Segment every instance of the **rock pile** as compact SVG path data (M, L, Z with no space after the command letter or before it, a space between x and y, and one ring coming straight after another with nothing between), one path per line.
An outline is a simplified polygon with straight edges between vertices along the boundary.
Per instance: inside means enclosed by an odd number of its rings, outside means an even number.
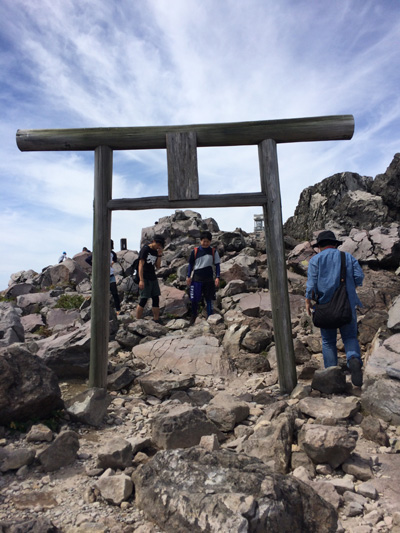
M288 239L288 278L298 385L288 397L279 391L264 241L243 231L221 232L216 221L191 211L179 211L142 231L142 240L150 240L155 232L163 234L167 242L160 271L162 325L154 323L150 313L141 320L134 319L138 291L132 280L130 270L138 252L126 250L117 253L116 275L123 311L117 316L110 301L110 334L107 390L87 388L89 361L91 279L82 254L38 273L27 271L13 274L0 306L0 530L8 533L41 532L153 533L210 531L227 532L400 532L399 492L400 458L400 280L398 275L400 241L396 194L386 195L370 180L354 176L324 180L313 193L332 198L340 181L344 197L363 185L369 194L357 195L360 213L372 212L371 219L358 224L340 220L343 248L358 258L366 276L359 294L364 304L358 319L364 366L364 388L351 386L341 342L338 367L323 369L320 336L303 309L308 260L314 252L309 241ZM189 326L189 304L185 282L188 257L203 228L211 231L222 260L221 274L224 281L215 302L215 313L207 319L200 315L193 326ZM398 156L380 180L389 190L397 172ZM330 210L313 219L317 230L327 225ZM369 207L379 200L387 206L382 219Z

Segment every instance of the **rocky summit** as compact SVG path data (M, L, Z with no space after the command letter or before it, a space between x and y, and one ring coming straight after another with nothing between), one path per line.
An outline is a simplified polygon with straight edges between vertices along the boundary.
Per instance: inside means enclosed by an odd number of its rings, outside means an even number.
M191 532L351 533L400 532L400 218L400 154L396 154L387 171L374 179L349 172L337 174L303 191L294 216L285 225L288 285L298 385L289 395L280 393L264 237L259 232L221 231L217 222L194 211L179 211L142 230L142 243L150 241L155 233L165 236L166 246L158 274L161 290L161 323L155 323L148 308L141 320L134 319L139 293L131 275L138 251L119 250L115 273L122 304L120 314L115 313L111 296L109 312L110 329L107 389L89 388L91 297L91 272L84 252L38 273L31 270L12 274L8 288L2 292L0 306L0 531L4 533L182 533ZM359 339L362 351L364 383L361 389L351 384L342 341L338 340L339 366L323 369L320 334L305 312L305 287L308 263L314 252L311 244L317 231L332 228L343 243L340 248L355 255L366 277L358 293L364 306L358 310ZM207 319L204 309L192 325L186 282L188 257L204 228L212 233L212 243L221 256L221 283L212 315Z

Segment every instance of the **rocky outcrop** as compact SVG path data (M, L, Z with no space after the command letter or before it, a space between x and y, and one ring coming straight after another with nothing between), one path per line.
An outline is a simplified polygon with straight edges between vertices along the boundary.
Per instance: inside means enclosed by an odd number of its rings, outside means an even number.
M336 232L337 236L347 235L352 228L370 230L379 226L386 226L394 222L400 222L400 154L396 154L392 162L384 174L380 174L373 180L372 178L349 172L338 173L313 186L309 187L302 192L294 216L288 219L284 227L285 233L301 241L311 240L314 233L322 229L329 229Z

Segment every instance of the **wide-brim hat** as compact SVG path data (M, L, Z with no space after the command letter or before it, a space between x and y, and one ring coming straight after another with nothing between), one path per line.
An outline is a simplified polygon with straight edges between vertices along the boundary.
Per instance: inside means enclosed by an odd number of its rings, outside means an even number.
M342 241L337 240L334 233L332 231L328 230L322 230L318 235L316 241L312 246L313 247L318 247L321 242L329 242L333 244L338 246L342 244Z

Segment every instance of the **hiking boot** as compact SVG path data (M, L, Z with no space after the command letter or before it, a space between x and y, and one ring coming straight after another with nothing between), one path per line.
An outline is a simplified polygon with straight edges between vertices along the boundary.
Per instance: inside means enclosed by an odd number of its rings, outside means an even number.
M190 318L189 325L189 326L193 326L195 323L197 316L193 316Z
M356 357L352 357L349 361L348 366L350 370L351 374L351 380L354 386L361 387L363 383L363 379L361 367L361 360Z
M153 319L154 322L158 324L162 325L162 323L161 319Z

